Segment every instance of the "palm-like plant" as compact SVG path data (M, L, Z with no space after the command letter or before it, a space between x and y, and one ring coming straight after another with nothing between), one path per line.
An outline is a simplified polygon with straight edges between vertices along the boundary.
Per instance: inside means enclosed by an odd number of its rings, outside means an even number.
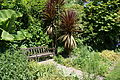
M59 38L60 40L61 38L64 43L65 50L66 48L69 54L69 51L73 49L75 46L76 48L76 42L72 34L75 30L77 26L76 27L77 20L76 16L76 12L72 10L68 10L64 12L61 16L61 23L60 27L64 33L65 34L60 37Z
M50 22L52 22L56 14L56 9L54 4L50 2L48 2L45 7L44 12L44 20Z
M50 34L51 34L53 30L52 25L56 15L57 10L56 12L55 3L54 5L52 1L51 3L51 0L48 2L47 3L44 10L43 15L44 13L44 18L43 18L45 23L47 27L47 33Z
M57 14L58 8L56 7L60 6L59 7L63 5L64 4L64 0L48 0L48 1L43 12L44 14L44 21L47 27L47 33L50 34L52 33L54 25L53 25L55 21L55 17Z
M64 4L64 0L50 0L48 1L56 5L63 5Z
M56 50L55 52L57 53L57 35L56 31L57 33L57 29L55 25L57 24L55 20L57 20L59 15L59 13L58 15L60 7L64 4L64 0L48 0L48 1L43 12L44 15L43 16L44 21L45 25L43 25L47 28L47 32L46 30L47 34L51 35L50 36L53 40L52 46L54 46Z

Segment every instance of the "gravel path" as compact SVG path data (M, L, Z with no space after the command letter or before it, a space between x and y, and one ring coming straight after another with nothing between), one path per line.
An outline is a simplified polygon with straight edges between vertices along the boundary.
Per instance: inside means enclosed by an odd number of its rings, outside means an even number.
M78 80L83 80L83 77L88 77L88 76L92 78L93 78L94 75L92 74L88 75L88 73L86 73L71 67L67 67L62 65L55 62L54 59L50 59L50 60L39 62L41 64L51 64L51 63L55 64L58 69L61 70L62 70L63 74L63 75L68 76L76 76L80 79ZM97 76L96 79L97 80L104 80L104 77Z

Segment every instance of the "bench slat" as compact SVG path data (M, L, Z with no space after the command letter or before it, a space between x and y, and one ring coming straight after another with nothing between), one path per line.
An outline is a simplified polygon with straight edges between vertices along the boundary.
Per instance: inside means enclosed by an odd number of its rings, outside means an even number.
M34 55L28 56L28 58L32 58L41 57L45 56L54 55L54 54L50 52L48 53L43 53Z
M32 60L30 59L35 59L35 60L39 58L39 57L50 56L50 55L54 56L55 54L55 48L49 48L45 46L46 47L42 46L44 47L38 47L24 48L20 49L25 52L22 52L28 56L28 59Z

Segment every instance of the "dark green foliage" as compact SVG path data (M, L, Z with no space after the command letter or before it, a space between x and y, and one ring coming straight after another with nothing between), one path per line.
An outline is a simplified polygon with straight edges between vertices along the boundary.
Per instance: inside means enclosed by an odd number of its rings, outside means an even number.
M29 72L31 72L29 70L27 58L25 55L19 54L19 51L7 51L3 54L4 53L0 53L0 80L32 80L32 77Z
M7 15L8 17L5 16L3 20L3 18L4 17L0 18L1 22L0 20L0 37L1 35L2 37L2 39L0 38L1 39L0 44L1 44L0 47L4 47L2 48L0 48L0 51L4 51L9 48L12 47L16 48L17 47L26 47L39 46L48 45L51 40L49 40L48 36L45 34L44 33L43 29L41 28L42 24L41 17L42 14L41 13L43 10L44 6L46 2L45 0L33 0L35 1L29 0L3 0L3 2L1 4L1 9L4 9L7 13ZM13 14L9 12L10 10L14 12L14 14L19 12L19 14L20 15L15 14L18 15L15 17L21 17L16 19L11 15ZM7 20L3 22L6 18ZM2 30L4 33L4 34L1 32ZM22 14L20 14L21 11ZM5 13L4 15L6 15Z
M0 20L0 31L3 33L0 33L1 37L0 35L0 40L13 41L14 39L14 35L13 37L12 33L15 33L16 27L14 24L16 23L14 23L16 19L16 18L21 17L22 17L22 14L19 12L12 10L9 9L5 10L0 10L0 15L1 13Z
M86 42L88 44L94 48L96 48L100 50L101 49L115 49L115 45L119 39L120 26L120 22L118 21L117 20L117 19L119 15L117 12L118 12L120 6L120 2L117 0L114 0L105 2L99 1L101 2L96 1L90 2L87 6L84 11L85 11L85 16L83 18L83 23L85 24L84 31L85 31L83 35L82 36L87 39Z
M50 40L48 36L47 37L47 33L46 35L41 27L40 28L41 24L39 23L37 24L33 23L35 24L31 24L28 29L25 30L21 29L21 31L17 31L17 35L14 36L19 40L13 42L12 44L11 42L12 46L12 47L16 48L17 47L24 48L40 46L45 46L49 45L49 43L53 40Z
M37 20L41 20L42 14L43 9L45 8L45 3L46 5L47 0L36 0L32 1L34 0L29 0L29 4L28 7L30 5L31 6L30 10L29 10L31 14L33 17L39 19Z
M17 32L15 31L17 30L15 24L16 18L21 17L22 17L22 14L20 12L9 9L5 9L7 10L0 10L1 17L0 18L0 45L1 43L0 48L0 52L2 49L2 51L6 50L4 49L10 46L9 43L10 42L14 41L15 39L15 38L14 35L15 35L17 34L12 35L14 34L13 33Z
M28 48L29 45L29 47L32 46L44 46L49 45L49 44L52 40L49 39L48 35L44 33L42 28L40 26L42 25L38 23L39 24L31 24L28 29L28 32L31 33L32 33L32 37L28 39L27 38L25 42ZM23 44L24 44L24 43L23 42Z

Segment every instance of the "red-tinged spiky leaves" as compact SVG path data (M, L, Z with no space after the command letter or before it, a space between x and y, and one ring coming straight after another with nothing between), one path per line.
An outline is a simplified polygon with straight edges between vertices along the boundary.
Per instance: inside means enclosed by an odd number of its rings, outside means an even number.
M47 21L52 21L54 18L56 14L56 10L54 4L53 4L49 2L46 4L46 6L44 12L44 20Z
M77 20L76 16L76 12L71 10L68 10L64 12L61 17L61 25L60 26L63 31L67 32L71 32L75 29Z
M49 0L51 3L57 5L61 6L66 2L63 0Z
M50 23L54 20L57 13L57 7L58 5L61 6L64 4L64 0L48 0L48 1L43 12L44 16L44 20L48 23Z
M65 1L63 0L56 0L56 4L61 6L64 5Z

